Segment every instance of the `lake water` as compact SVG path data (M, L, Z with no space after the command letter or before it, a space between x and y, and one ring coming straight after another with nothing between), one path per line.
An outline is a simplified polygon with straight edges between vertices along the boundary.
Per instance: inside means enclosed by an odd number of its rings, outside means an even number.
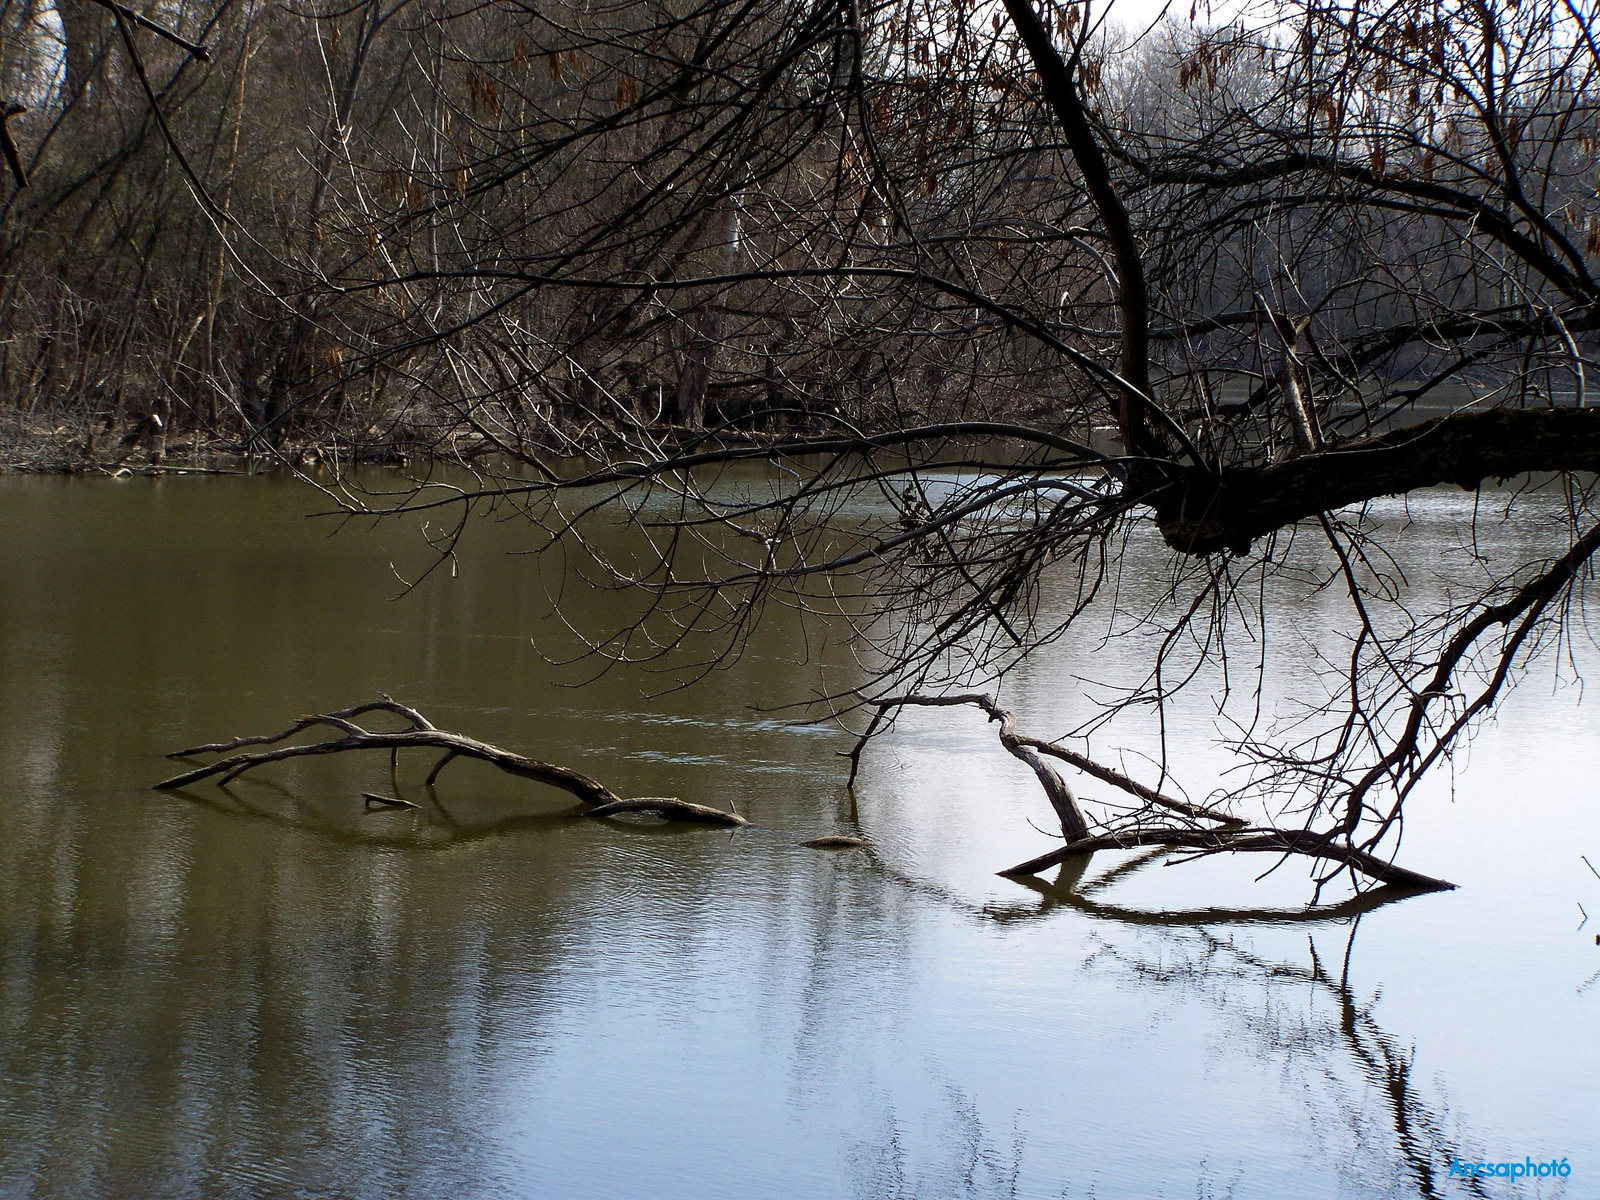
M993 872L1049 847L1044 798L974 709L914 712L868 750L854 795L844 790L846 734L771 711L814 688L817 668L798 626L775 616L736 665L688 692L657 695L662 679L617 672L582 688L540 652L560 641L516 522L474 528L455 579L442 571L400 601L395 578L423 560L415 524L338 531L306 518L317 497L282 479L0 479L0 1197L1179 1197L1600 1196L1600 882L1579 856L1600 864L1600 742L1593 699L1537 670L1450 776L1442 772L1411 809L1403 862L1462 886L1341 919L1300 920L1304 877L1250 882L1264 862L1149 863L1102 883L1133 856L1099 855L1084 874L1022 885ZM364 813L359 792L397 790L384 757L298 760L219 790L156 794L169 749L284 726L298 713L359 703L380 688L418 707L437 724L593 773L619 792L735 805L754 825L737 831L579 820L563 796L463 763L444 774L437 809ZM1057 734L1083 716L1081 675L1114 678L1131 649L1084 639L1049 647L1006 684L1023 732ZM1414 565L1452 560L1471 498L1444 491L1415 499L1402 550ZM1451 1159L1569 1161L1568 1179L1463 1184L1447 1174ZM1203 773L1223 765L1197 714L1174 725L1174 760ZM1489 536L1538 542L1556 527L1537 502ZM1337 596L1303 600L1303 625L1339 633ZM859 832L871 852L807 850L803 839ZM417 799L431 756L401 759L398 790ZM1273 674L1293 677L1295 647L1277 642Z

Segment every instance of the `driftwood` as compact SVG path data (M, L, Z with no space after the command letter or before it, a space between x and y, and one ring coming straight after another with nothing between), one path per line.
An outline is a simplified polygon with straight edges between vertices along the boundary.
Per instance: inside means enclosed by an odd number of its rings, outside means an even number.
M438 729L414 709L385 696L379 700L333 712L303 716L282 732L192 747L167 755L173 760L220 753L227 757L154 784L156 790L175 790L211 778L221 787L256 767L293 758L365 750L386 750L396 757L401 749L436 749L444 752L426 778L425 786L432 786L445 766L459 757L480 760L516 777L531 779L565 791L589 807L588 816L604 817L628 813L650 813L668 820L734 826L748 823L735 813L670 798L654 797L624 799L587 774L529 758L456 733ZM406 721L409 727L395 731L374 731L356 723L355 718L374 712L390 713ZM318 727L328 727L343 735L308 744L278 745L303 732ZM367 807L418 807L411 802L372 793L362 793ZM273 749L249 750L244 748L277 746Z
M1016 734L1014 716L984 692L945 696L904 695L876 701L874 715L850 752L850 784L854 784L865 745L882 730L887 715L903 707L975 705L1000 724L999 736L1002 746L1034 771L1060 821L1065 845L999 873L1009 877L1031 876L1060 863L1104 849L1163 847L1194 850L1199 856L1225 852L1263 852L1310 857L1352 870L1377 882L1420 891L1450 890L1456 885L1403 868L1352 845L1347 837L1310 830L1252 826L1229 813L1164 795L1108 767L1051 742ZM1144 801L1145 806L1129 825L1094 832L1070 788L1043 758L1047 754ZM1158 809L1170 815L1163 821L1153 821Z
M843 835L829 835L812 839L802 843L804 847L819 849L851 849L865 847L866 843L864 839L858 837Z

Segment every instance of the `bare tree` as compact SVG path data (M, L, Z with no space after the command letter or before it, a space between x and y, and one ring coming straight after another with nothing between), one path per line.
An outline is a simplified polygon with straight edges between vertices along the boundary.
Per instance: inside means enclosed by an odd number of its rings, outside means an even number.
M596 656L671 665L686 680L736 654L768 604L820 609L849 622L870 681L826 702L889 718L903 704L961 699L1074 625L1130 563L1157 572L1164 602L1121 612L1120 630L1156 635L1146 669L1076 733L1165 705L1267 624L1265 579L1344 592L1353 637L1294 722L1274 722L1245 703L1233 736L1249 780L1206 812L1272 795L1272 825L1217 821L1168 806L1167 754L1130 818L1090 819L1062 779L1041 776L1071 854L1110 843L1289 852L1389 880L1407 799L1534 658L1565 635L1600 543L1593 491L1600 436L1586 387L1599 321L1595 8L1581 1L1413 0L1375 10L1355 0L1284 0L1233 23L1120 31L1097 5L843 0L664 0L553 9L398 0L301 16L315 31L250 78L319 80L191 178L174 156L186 140L136 136L115 166L52 184L52 200L125 235L159 228L143 210L82 201L90 181L140 169L206 219L184 252L206 280L229 233L239 353L192 382L229 399L241 445L292 451L297 437L349 456L369 438L473 466L478 486L427 483L397 500L338 490L349 512L457 512L445 555L477 506L513 505L597 582L641 597L635 625L586 631ZM1560 496L1563 522L1428 610L1405 578L1403 533L1364 509L1376 497L1515 479L1501 512L1538 488ZM217 287L197 286L163 344L173 363L195 362L190 322L216 347ZM173 129L192 97L244 94L217 67L189 92L178 60L147 110ZM222 221L212 188L244 163L283 189ZM156 232L136 260L117 260L142 295L159 260ZM0 362L10 378L62 359L54 343ZM624 555L590 536L611 513L633 522ZM1068 582L1066 614L1040 620L1043 578ZM51 329L46 272L33 268L27 300ZM1072 769L1107 778L1105 764L1050 742ZM747 467L777 461L778 473L752 484Z
M1344 589L1354 629L1348 660L1323 671L1327 694L1295 728L1251 720L1236 745L1255 770L1237 795L1272 793L1295 818L1269 827L1198 819L1144 795L1146 808L1097 829L1050 767L1040 773L1067 842L1049 861L1111 843L1302 853L1382 880L1415 784L1473 728L1578 601L1600 538L1591 495L1600 428L1585 402L1600 296L1590 270L1600 236L1593 181L1597 15L1579 6L1289 4L1223 29L1164 27L1129 40L1086 5L963 6L762 4L678 14L636 6L521 33L552 67L536 86L473 61L453 194L425 210L451 213L456 251L422 261L415 213L365 212L367 243L410 247L409 260L352 254L336 282L344 292L431 289L431 316L363 347L374 372L435 351L416 376L456 417L443 436L536 469L489 476L478 490L429 483L396 505L344 493L352 512L518 503L553 545L589 551L601 579L650 598L632 630L594 630L595 654L658 661L693 653L706 669L734 653L767 603L817 605L841 593L877 682L843 699L885 714L902 704L961 702L947 689L1003 672L1086 611L1133 540L1152 524L1167 548L1168 603L1131 623L1160 633L1147 674L1085 728L1132 706L1163 706L1234 638L1268 619L1253 596L1308 534L1327 546L1310 586ZM1364 516L1365 501L1428 487L1520 478L1563 495L1568 523L1515 562L1485 563L1476 591L1436 611L1413 611L1393 531ZM585 539L586 514L646 507L636 556L621 563ZM749 406L683 403L721 384L801 411L797 432L763 436ZM808 464L766 494L729 486L726 468L774 459ZM1038 624L1038 583L1045 570L1073 578L1078 598L1063 622ZM894 507L890 520L861 519L844 501L874 491ZM533 200L580 174L587 186L568 205L542 209ZM1109 768L1055 746L1060 758L1105 780ZM738 258L717 220L738 205ZM437 22L452 40L473 14ZM575 474L549 455L585 455Z

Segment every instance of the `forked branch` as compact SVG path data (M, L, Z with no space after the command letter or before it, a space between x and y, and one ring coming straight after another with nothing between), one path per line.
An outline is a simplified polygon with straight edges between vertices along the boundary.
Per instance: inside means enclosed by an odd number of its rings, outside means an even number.
M286 729L270 735L251 736L184 749L167 756L174 759L221 753L228 757L156 783L156 790L176 790L212 777L221 786L258 767L292 758L368 750L437 749L445 752L427 777L426 786L432 786L444 766L458 757L483 761L506 773L564 790L591 809L586 815L601 817L644 811L672 820L740 826L747 822L737 814L668 797L624 799L589 775L511 752L463 735L438 729L414 709L385 696L380 700L328 713L303 716ZM387 712L403 719L408 727L393 731L374 731L356 723L355 718L374 712ZM329 727L344 735L306 744L278 746L296 735L319 726ZM243 750L252 746L277 746L273 749Z
M1077 822L1083 827L1079 837L1088 836L1088 826L1069 789L1052 768L1038 759L1038 753L1056 758L1155 807L1172 811L1188 818L1236 826L1244 823L1227 812L1173 798L1134 780L1122 773L1050 741L1015 734L1015 717L987 693L968 693L942 697L911 695L893 697L874 702L876 710L868 726L848 755L852 765L848 783L853 784L859 770L860 757L870 739L880 733L886 715L904 706L950 706L972 704L982 709L992 721L999 721L1001 746L1033 768L1055 807L1054 787L1065 791L1077 813ZM1074 836L1067 821L1063 821L1063 834L1071 841Z

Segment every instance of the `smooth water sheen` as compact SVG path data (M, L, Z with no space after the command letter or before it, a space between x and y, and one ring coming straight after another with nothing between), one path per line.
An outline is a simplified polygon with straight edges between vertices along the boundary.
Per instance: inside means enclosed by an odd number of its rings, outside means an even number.
M1149 865L1107 886L1024 886L992 873L1048 846L1044 799L974 709L913 712L868 751L854 798L844 789L847 735L772 711L817 686L814 645L779 613L736 665L687 692L650 697L663 679L617 672L580 688L540 650L562 644L544 601L550 565L508 554L526 535L514 521L473 528L459 566L395 601L396 577L422 563L416 523L340 531L303 517L319 500L299 484L262 479L72 480L7 478L0 493L0 1197L1089 1197L1600 1196L1600 877L1600 764L1594 704L1541 668L1458 765L1415 802L1404 861L1462 886L1339 921L1296 922L1304 873L1249 882L1266 862ZM442 811L364 813L359 792L396 790L385 758L298 760L220 791L156 794L168 749L282 726L301 712L356 703L380 688L416 705L438 724L596 774L617 791L735 805L755 823L741 831L584 821L559 794L458 763L440 781ZM1006 684L1024 732L1055 734L1083 715L1083 678L1114 679L1138 647L1086 637L1049 648ZM1403 550L1413 565L1457 556L1470 497L1443 492L1414 500ZM1464 1186L1447 1174L1451 1159L1569 1161L1568 1179ZM1222 766L1200 719L1175 726L1171 754L1180 775ZM1306 623L1335 637L1348 621L1335 595L1304 600ZM870 839L872 852L806 850L803 838L851 831ZM430 757L402 758L398 790L418 800ZM1292 679L1304 647L1268 644L1273 674ZM1537 503L1500 539L1548 537ZM1282 912L1239 923L1207 910L1242 904ZM1088 881L1130 858L1100 855Z

